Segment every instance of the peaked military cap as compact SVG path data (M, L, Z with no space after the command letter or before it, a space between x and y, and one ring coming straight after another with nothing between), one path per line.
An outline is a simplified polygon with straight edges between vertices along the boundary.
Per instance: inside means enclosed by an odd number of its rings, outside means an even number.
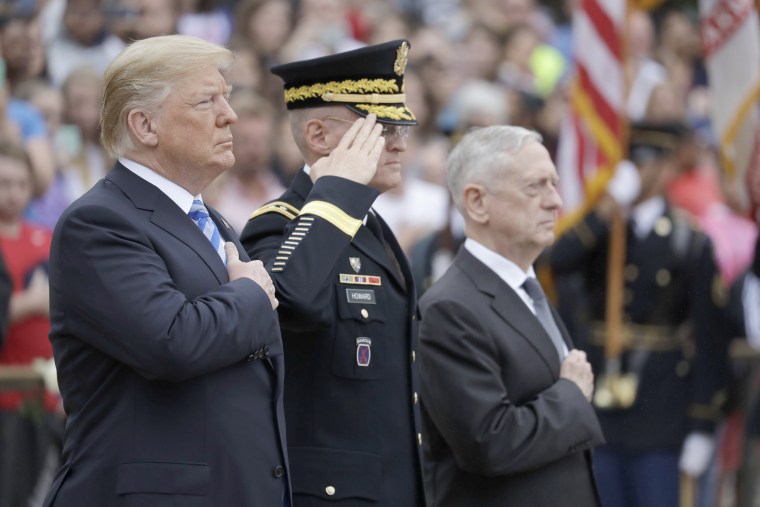
M635 162L644 159L660 158L670 155L676 149L678 145L688 134L688 128L685 124L677 122L651 123L646 123L642 122L631 124L629 134L629 158Z
M417 125L413 112L405 104L404 82L403 78L410 46L407 40L395 40L389 42L318 58L278 65L271 68L271 72L284 80L284 96L287 110L333 105L343 105L363 116L373 112L381 122L402 125Z

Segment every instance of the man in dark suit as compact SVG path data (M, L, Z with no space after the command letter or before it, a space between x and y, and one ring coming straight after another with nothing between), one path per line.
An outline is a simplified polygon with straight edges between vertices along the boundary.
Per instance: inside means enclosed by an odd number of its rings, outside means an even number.
M420 302L422 313L419 353L423 417L428 443L425 448L425 478L429 504L436 507L501 506L520 507L599 506L589 449L603 442L603 436L590 401L593 389L593 375L584 353L574 349L566 330L536 282L533 264L544 249L553 242L555 217L560 205L556 170L537 133L519 127L493 126L468 132L449 156L448 181L454 202L465 218L467 238L448 271L426 292Z
M349 52L275 67L272 71L283 78L293 134L307 164L281 198L255 211L240 237L250 256L265 262L277 287L287 368L285 398L293 494L298 507L329 505L336 502L343 506L418 507L424 505L420 458L419 398L416 391L417 313L415 291L409 266L390 229L370 208L379 193L401 184L401 158L410 125L416 124L413 113L404 105L403 78L409 44L402 39Z
M165 36L136 42L115 58L106 73L102 113L102 143L119 160L109 174L64 213L55 229L50 260L51 336L67 420L61 467L45 502L45 506L216 506L279 507L289 503L282 397L283 360L273 283L260 262L250 262L223 217L202 205L201 190L234 162L229 125L238 119L227 103L229 89L222 74L233 62L229 50L188 36Z

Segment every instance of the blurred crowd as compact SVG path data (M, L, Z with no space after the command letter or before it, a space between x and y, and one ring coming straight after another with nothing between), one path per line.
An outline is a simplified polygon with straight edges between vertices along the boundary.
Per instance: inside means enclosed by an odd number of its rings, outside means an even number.
M228 78L234 89L233 101L241 120L236 126L236 167L217 182L209 199L240 229L252 210L278 194L302 164L286 124L281 82L267 71L274 64L329 54L397 38L408 38L411 43L406 89L407 99L419 122L411 137L406 160L406 185L380 198L376 206L389 221L408 253L424 237L452 222L445 184L445 160L452 142L470 127L510 123L538 130L549 147L556 150L561 119L566 111L572 64L572 13L575 3L555 0L392 0L43 0L4 0L0 12L0 48L6 66L0 132L23 145L33 162L34 198L27 211L28 220L51 228L62 209L102 176L111 163L99 145L98 123L101 74L113 57L130 41L171 32L193 35L233 48L238 59ZM709 97L694 6L685 2L664 2L657 10L632 12L628 20L628 47L625 64L628 95L627 109L630 120L683 120L698 133L683 161L684 182L673 186L679 202L701 217L715 200L736 210L736 191L725 184L715 158L715 142L708 119ZM698 185L702 194L696 194L685 185Z
M0 162L0 250L8 257L9 243L17 238L19 224L29 228L26 265L8 271L25 270L15 291L45 301L44 270L36 252L50 241L49 235L62 211L106 173L113 163L100 145L98 122L103 72L114 56L133 40L173 33L192 35L230 47L238 57L226 80L233 86L231 103L240 120L233 125L235 166L204 192L205 201L220 211L239 233L253 210L280 195L303 163L290 133L280 80L268 72L271 65L330 54L399 38L409 39L411 47L405 78L407 102L420 124L412 130L405 156L405 184L378 197L375 207L390 225L411 260L420 294L444 271L464 237L461 219L450 203L446 182L446 159L453 144L471 127L513 123L539 131L552 154L556 153L561 121L567 111L572 62L572 13L577 1L563 0L0 0L0 140L23 147L31 170L17 177ZM652 10L633 10L628 18L625 69L628 117L632 121L677 121L686 124L692 134L677 155L679 174L667 185L668 198L691 214L714 242L718 264L726 286L742 274L753 259L757 225L747 218L736 184L725 178L717 156L717 143L709 120L710 96L701 48L696 8L692 2L669 1ZM31 312L46 319L47 304L35 304ZM45 453L33 466L43 467ZM0 363L11 361L0 353Z

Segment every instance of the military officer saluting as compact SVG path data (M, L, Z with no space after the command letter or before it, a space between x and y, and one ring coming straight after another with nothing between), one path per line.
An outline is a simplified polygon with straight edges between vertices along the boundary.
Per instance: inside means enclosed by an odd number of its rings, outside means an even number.
M598 203L575 227L560 237L550 253L550 264L560 284L567 275L576 275L581 282L580 294L559 299L560 308L569 303L575 305L576 344L587 351L597 379L594 402L608 444L595 452L597 480L603 505L611 507L671 507L679 504L679 471L695 478L705 470L712 452L712 433L725 399L723 376L725 371L727 338L720 327L720 282L711 243L705 234L697 230L686 215L670 206L663 189L675 170L672 155L687 132L680 124L640 124L631 126L629 160L622 162ZM626 217L620 227L620 242L609 240L615 235L614 216Z
M271 71L283 79L292 132L306 164L282 197L254 211L240 238L250 256L265 262L275 283L286 358L285 406L294 504L307 507L338 501L341 506L424 506L420 461L421 440L415 357L417 339L416 296L408 264L392 232L371 207L377 195L402 183L402 158L410 126L417 124L413 113L405 106L403 81L409 42L398 40L330 56L276 66Z

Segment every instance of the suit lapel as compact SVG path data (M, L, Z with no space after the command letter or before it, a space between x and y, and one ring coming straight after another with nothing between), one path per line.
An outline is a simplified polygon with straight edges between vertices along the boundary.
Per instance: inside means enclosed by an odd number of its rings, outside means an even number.
M245 249L239 241L239 239L233 228L221 214L213 208L207 207L209 214L214 222L217 226L224 242L233 242L238 249L239 257L242 261L251 261Z
M466 248L462 247L454 261L470 279L477 288L491 299L490 305L496 314L536 351L553 375L557 376L559 372L559 356L550 338L536 317L512 288L488 267L472 255Z
M156 187L133 173L117 162L106 178L119 187L134 204L136 208L151 212L150 221L185 244L198 255L214 274L220 283L227 283L228 277L225 266L209 241L191 219L167 196ZM224 225L220 225L220 220L214 220L221 231L225 229Z

